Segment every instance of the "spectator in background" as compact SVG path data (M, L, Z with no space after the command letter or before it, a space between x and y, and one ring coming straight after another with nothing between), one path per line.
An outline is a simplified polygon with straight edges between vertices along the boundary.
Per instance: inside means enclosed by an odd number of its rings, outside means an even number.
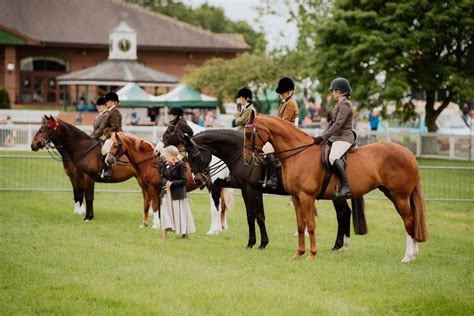
M468 102L464 102L464 103L461 110L461 117L464 122L466 125L466 126L470 127L469 120L469 106Z
M134 107L133 109L132 107L131 120L130 124L136 126L139 124L140 120L139 116Z
M85 99L82 97L81 97L76 107L76 110L79 111L87 111L87 109L88 109L86 104L85 103Z
M370 127L372 131L376 131L378 128L378 127L380 120L379 113L376 109L372 109L372 110L369 115L369 119Z
M214 112L214 111L210 110L212 111L208 111L205 118L205 127L213 127L215 126L215 122L216 116Z
M353 129L357 129L357 124L359 120L359 113L356 107L357 106L353 106Z
M317 112L317 108L315 102L315 100L312 96L308 101L308 106L307 111L310 116L310 119L313 120Z
M203 114L199 114L198 123L199 126L201 127L205 127L205 119Z
M78 112L75 117L75 125L82 125L83 117L82 118L82 113Z

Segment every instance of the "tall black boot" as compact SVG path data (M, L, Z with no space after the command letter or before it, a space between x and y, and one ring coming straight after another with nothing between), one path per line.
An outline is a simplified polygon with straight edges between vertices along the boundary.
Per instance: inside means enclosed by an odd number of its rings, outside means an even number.
M342 188L339 192L335 191L335 198L338 199L346 199L351 197L351 194L346 175L346 173L341 160L340 159L336 159L333 164L332 166L335 173L340 180L342 184Z
M274 154L268 154L266 158L267 159L266 164L266 180L264 184L263 183L263 187L267 187L271 188L275 190L278 188L277 169L276 165L277 163L276 158Z
M101 175L101 178L105 179L109 179L112 178L112 166L110 166L106 164L105 165Z

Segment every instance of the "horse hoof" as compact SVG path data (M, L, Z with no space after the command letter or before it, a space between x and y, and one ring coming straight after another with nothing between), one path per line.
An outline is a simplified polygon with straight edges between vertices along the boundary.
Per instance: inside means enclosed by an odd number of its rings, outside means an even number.
M147 228L148 226L148 224L143 223L138 227L141 228Z
M314 261L315 260L315 256L311 254L306 258L306 261Z
M91 219L84 219L83 222L86 223L91 222Z
M245 247L248 249L252 249L255 244L249 244Z
M401 263L409 263L413 261L415 261L415 257L410 256L406 255L401 261Z

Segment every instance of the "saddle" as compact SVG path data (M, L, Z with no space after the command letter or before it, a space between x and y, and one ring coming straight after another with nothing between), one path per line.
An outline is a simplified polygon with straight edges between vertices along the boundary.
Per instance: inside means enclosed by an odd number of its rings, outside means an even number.
M323 181L320 192L315 199L320 199L323 197L328 185L333 173L331 167L329 160L329 156L332 143L326 142L321 144L321 162L325 171ZM358 150L359 147L355 142L348 150L340 159L343 164L344 168L346 168L347 162L347 154L352 153Z

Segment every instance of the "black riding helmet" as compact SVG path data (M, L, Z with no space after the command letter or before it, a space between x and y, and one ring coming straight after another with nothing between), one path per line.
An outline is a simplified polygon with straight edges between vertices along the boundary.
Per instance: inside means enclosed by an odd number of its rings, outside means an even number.
M119 102L119 98L117 94L114 92L110 92L105 95L105 100L106 102L109 101Z
M327 90L339 90L350 94L351 93L351 89L349 81L347 79L340 77L338 77L332 81L329 89Z
M295 86L293 80L289 77L284 77L279 80L278 85L275 91L279 94L281 94L285 92L291 91L295 89Z
M106 100L105 97L102 96L98 98L96 102L96 105L104 105L106 104Z
M178 117L182 116L184 115L184 111L182 107L179 106L175 106L170 108L169 113L170 115L174 115Z
M236 94L235 98L244 97L246 99L253 99L253 94L251 90L247 87L243 87L239 89L237 95Z

